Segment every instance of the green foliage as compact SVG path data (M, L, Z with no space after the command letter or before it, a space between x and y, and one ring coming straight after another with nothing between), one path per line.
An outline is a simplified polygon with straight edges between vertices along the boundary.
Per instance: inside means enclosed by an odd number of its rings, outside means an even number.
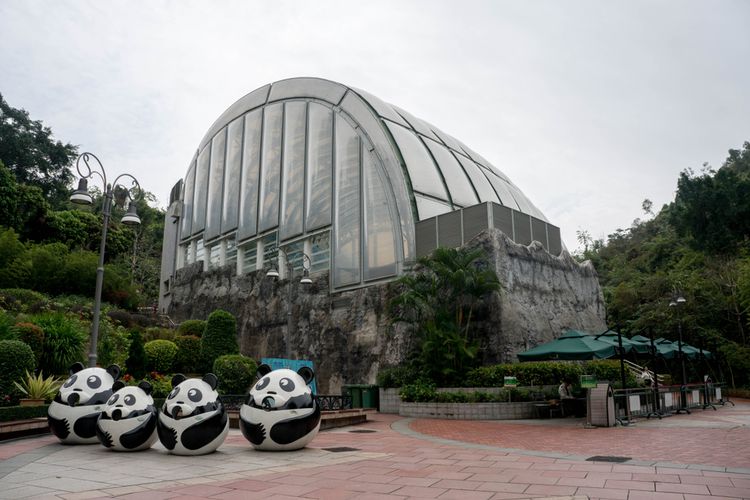
M26 370L25 376L20 382L14 381L16 387L27 399L42 399L49 401L54 398L64 380L51 375L45 379L41 370L38 375L31 374Z
M11 288L9 289L0 289L0 307L7 310L22 313L26 313L39 311L47 307L48 303L48 299L42 294L33 290L18 288Z
M219 392L222 394L246 394L255 377L257 368L257 363L251 358L238 354L229 354L220 356L214 361L212 371L217 377L219 381Z
M399 366L382 368L379 372L376 379L377 385L383 388L392 388L401 387L413 383L422 378L419 370L410 365L403 365Z
M0 340L17 340L17 332L15 326L15 318L10 314L0 309Z
M17 234L12 228L7 230L0 228L0 288L17 286L18 283L28 280L28 269L25 263L21 258L26 251L25 247L20 241Z
M144 343L140 330L135 329L130 331L130 338L131 342L128 353L128 357L125 363L126 370L128 374L137 379L142 378L146 372L146 357Z
M166 340L175 341L177 337L176 333L173 329L158 327L149 327L144 330L143 338L145 342L153 340Z
M483 260L484 254L482 250L437 248L431 256L419 259L416 271L399 279L400 290L388 306L393 322L407 325L416 337L419 347L412 360L418 363L422 371L435 382L445 386L460 381L466 369L475 364L478 345L472 334L471 327L477 313L481 316L486 311L477 311L476 306L483 303L484 298L500 289L499 281L493 269Z
M33 323L22 322L14 325L15 337L28 345L32 349L37 364L41 363L41 358L43 353L44 343L44 333L42 329Z
M29 346L22 342L17 340L0 340L0 404L14 403L20 395L18 390L12 382L21 380L26 372L34 370L36 364L33 352ZM9 396L7 400L5 398Z
M147 369L159 372L167 372L172 368L178 349L174 342L166 340L153 340L146 343L144 347L146 358L146 365Z
M46 417L48 411L49 405L45 404L46 405L34 406L9 406L0 408L0 422L7 422L37 418Z
M83 324L77 318L61 313L46 313L32 317L32 322L41 328L44 333L44 344L40 364L40 368L48 373L57 374L65 374L74 362L85 362L85 349L88 339L88 334Z
M179 335L189 336L202 337L206 327L206 321L204 320L191 319L182 322L178 327L177 331Z
M586 362L583 369L585 374L594 375L598 381L609 381L619 387L621 384L621 373L619 360L609 359L605 360L595 360ZM637 381L635 376L626 368L625 372L627 387L632 387L637 386Z
M203 366L201 354L201 343L199 337L192 335L185 335L183 336L177 336L174 341L178 348L178 351L175 360L174 370L184 373L194 373L203 371Z
M545 362L534 362L503 364L479 367L468 372L466 376L465 385L469 387L502 387L505 376L515 376L519 384L525 386L533 386L558 384L563 380L568 379L572 381L577 381L583 372L580 364L566 362L543 361Z
M204 333L201 339L201 354L203 359L207 366L213 366L213 362L220 356L227 354L235 354L239 353L239 349L237 341L236 321L233 315L226 311L218 309L214 311L209 315Z
M402 401L409 402L427 402L435 400L437 392L434 384L430 382L418 382L416 383L403 386L399 392L399 395Z
M124 367L128 359L131 340L129 332L121 326L114 324L105 317L100 320L99 336L97 347L97 360L99 365L106 366L113 364Z
M142 380L147 381L152 387L152 396L155 400L156 407L160 407L163 402L159 403L157 400L166 398L172 389L171 384L172 375L166 375L155 372L151 372L142 377ZM123 382L132 386L137 385L140 381L141 377L134 377L128 374L123 378Z

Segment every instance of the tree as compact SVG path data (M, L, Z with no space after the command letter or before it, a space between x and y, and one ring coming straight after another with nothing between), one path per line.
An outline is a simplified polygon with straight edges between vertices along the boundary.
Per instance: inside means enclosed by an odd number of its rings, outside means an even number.
M211 368L215 360L220 356L227 354L235 354L239 353L239 349L237 341L237 335L236 320L232 313L219 309L212 312L209 316L207 320L205 332L201 338L201 354L206 367Z
M0 159L13 174L19 184L35 185L39 187L47 200L55 206L68 201L68 190L73 178L70 167L77 154L77 147L69 143L65 144L58 140L53 140L51 128L43 126L41 121L31 119L27 111L11 107L0 93Z
M44 198L42 191L38 186L19 184L9 169L0 160L0 220L6 226L13 228L21 235L33 238L39 235L44 224L45 217L49 209L49 205Z

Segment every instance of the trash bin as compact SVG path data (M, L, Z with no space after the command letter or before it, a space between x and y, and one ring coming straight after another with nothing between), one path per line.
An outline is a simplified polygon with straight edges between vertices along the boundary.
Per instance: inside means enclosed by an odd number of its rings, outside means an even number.
M362 395L362 408L378 408L379 393L377 385L361 385Z
M352 408L363 408L362 395L362 385L347 385L342 387L342 391L344 396L350 396L352 400Z
M539 403L534 405L536 412L537 418L544 419L550 419L550 405L547 403Z

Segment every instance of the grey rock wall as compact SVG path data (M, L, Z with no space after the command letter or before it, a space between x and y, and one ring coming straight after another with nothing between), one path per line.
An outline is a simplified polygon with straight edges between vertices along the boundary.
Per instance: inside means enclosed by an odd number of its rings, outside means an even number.
M373 383L380 366L400 364L414 345L402 328L390 324L384 311L396 288L386 283L351 291L329 294L328 273L313 277L313 285L301 285L297 280L274 280L261 271L238 276L233 265L203 272L201 262L177 270L172 290L169 314L175 320L204 319L216 308L226 309L237 317L239 342L242 353L257 359L263 357L286 357L285 336L289 329L291 358L308 359L314 362L320 394L338 394L344 384ZM487 305L489 312L485 320L476 324L484 363L514 361L517 353L555 337L568 328L595 331L604 330L604 303L595 270L589 263L579 265L565 251L561 257L550 256L538 243L527 247L513 243L500 231L491 229L472 240L468 245L485 247L491 257L503 287L502 293L492 298Z

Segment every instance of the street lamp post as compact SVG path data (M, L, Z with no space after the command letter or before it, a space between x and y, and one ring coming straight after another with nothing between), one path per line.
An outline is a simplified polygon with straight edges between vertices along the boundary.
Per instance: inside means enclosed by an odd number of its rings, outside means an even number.
M690 414L687 404L686 389L687 391L687 382L686 369L684 359L684 353L682 347L682 314L678 312L678 355L680 359L681 369L681 375L680 406L675 413L685 413ZM669 307L673 307L677 309L681 308L687 302L680 290L675 290L673 297L669 304Z
M291 359L291 332L293 324L293 318L292 313L293 303L295 296L295 289L292 282L294 269L289 259L288 253L278 246L277 251L277 258L279 253L284 256L284 260L286 268L286 272L289 282L288 281L287 325L284 336L285 352L285 357L287 360ZM309 256L302 252L303 264L303 275L300 281L300 285L310 285L312 281L309 276L309 271L311 263ZM279 278L279 273L276 267L272 266L265 275L274 279Z
M130 191L135 189L140 196L141 188L136 178L129 174L122 174L117 177L112 184L108 183L105 170L100 160L94 154L86 152L78 156L76 160L76 168L81 178L77 189L71 194L70 201L77 204L90 205L94 202L88 190L88 179L96 175L103 181L104 193L102 210L103 216L103 224L96 278L93 318L91 328L89 356L89 368L97 365L97 347L101 306L101 297L103 285L105 248L109 220L111 215L111 209L114 196L114 189L119 186L123 188L129 200L128 210L121 220L123 224L132 226L140 224L140 219L137 214L135 200L131 195ZM120 179L128 177L132 180L132 188L127 188L119 183ZM89 162L94 161L93 168Z

